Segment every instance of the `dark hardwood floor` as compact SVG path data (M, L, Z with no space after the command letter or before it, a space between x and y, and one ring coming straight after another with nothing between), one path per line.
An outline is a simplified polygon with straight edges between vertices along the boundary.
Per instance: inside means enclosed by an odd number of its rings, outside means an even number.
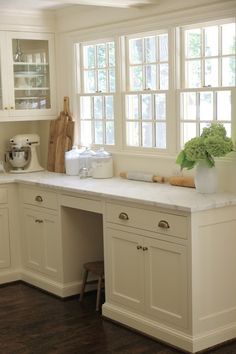
M0 287L0 354L84 354L88 353L95 354L179 354L184 352L175 349L129 330L123 327L103 319L100 313L95 313L95 293L86 295L84 299L83 303L79 303L78 298L74 297L66 300L62 300L20 282ZM223 354L236 354L236 342L230 342L222 346L210 350L206 353Z

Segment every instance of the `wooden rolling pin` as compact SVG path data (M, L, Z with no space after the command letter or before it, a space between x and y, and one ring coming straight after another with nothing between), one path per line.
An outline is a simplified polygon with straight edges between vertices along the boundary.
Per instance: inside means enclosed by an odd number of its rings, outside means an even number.
M120 177L132 180L142 181L149 182L154 182L163 183L166 181L164 176L157 176L150 173L139 172L133 171L129 171L131 172L122 172L120 173Z
M193 177L179 176L171 176L173 177L169 177L168 182L172 185L186 187L195 188L194 178Z

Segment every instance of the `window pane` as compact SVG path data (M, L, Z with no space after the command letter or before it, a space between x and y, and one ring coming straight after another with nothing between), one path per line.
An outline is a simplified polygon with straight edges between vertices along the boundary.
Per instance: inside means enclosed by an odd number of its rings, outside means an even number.
M146 89L148 89L155 90L157 86L156 83L156 65L147 65L146 68Z
M90 71L85 71L84 74L84 89L86 93L96 92L95 91L95 72L92 70L88 70Z
M130 95L126 96L126 119L138 119L139 117L139 108L138 99L138 95Z
M80 108L81 115L81 119L89 119L93 118L91 116L91 98L89 97L81 97L80 100L81 110Z
M226 120L231 121L231 92L229 91L218 91L217 94L217 120L222 121Z
M218 27L216 26L211 26L206 28L205 29L205 56L217 56L218 54Z
M222 86L234 86L235 84L235 58L233 57L222 58Z
M136 90L142 90L143 88L143 71L141 66L130 67L130 89L135 91Z
M226 130L227 136L230 137L231 137L232 134L231 129L232 128L230 123L225 123L223 124Z
M102 101L102 97L98 96L95 96L94 99L94 119L102 119L103 117L103 112Z
M168 89L169 84L168 83L168 64L160 64L160 89L164 90Z
M218 59L214 58L215 59L209 59L205 60L205 85L208 86L214 86L212 87L218 86Z
M182 131L183 135L182 137L183 143L184 144L191 139L195 137L196 137L196 124L194 123L182 123L183 133Z
M105 107L106 119L114 119L114 113L113 100L113 96L105 96Z
M107 92L107 71L105 70L98 70L98 91Z
M143 40L140 38L136 38L138 39L133 39L129 40L129 47L130 63L133 64L141 64L143 61Z
M115 46L114 42L112 42L108 44L109 58L109 66L115 66Z
M97 50L97 67L102 68L106 66L106 45L104 44L100 44L96 46Z
M162 35L160 35L159 38L159 60L162 61L168 61L168 35L166 34Z
M114 122L108 121L110 122L106 122L106 144L113 145L114 145L115 141L114 136Z
M142 95L142 119L146 120L147 119L152 119L152 96L150 95Z
M166 123L157 123L156 126L156 147L162 149L166 149Z
M126 125L126 141L128 146L139 146L139 126L138 122L127 122Z
M152 37L148 37L144 39L145 43L145 59L147 63L151 63L156 62L156 39L153 35Z
M101 121L95 121L95 144L103 144L103 122Z
M94 68L95 66L95 47L92 45L88 45L90 46L84 46L83 49L83 59L84 63L83 63L85 68Z
M201 56L201 30L199 29L191 29L193 30L188 30L185 32L186 46L185 51L187 59L188 58L197 58Z
M91 126L91 121L81 121L81 144L85 146L92 143Z
M228 24L222 25L222 53L223 55L232 54L236 53L236 48L235 29L235 23L230 23L232 24Z
M196 93L192 92L188 93L183 93L181 94L182 112L182 116L181 118L185 120L196 120Z
M143 122L142 125L142 146L145 147L151 147L153 146L152 139L152 123Z
M115 92L115 69L110 69L109 72L109 91L111 92Z
M200 120L208 120L208 121L213 119L213 93L211 92L201 92L200 95Z
M166 118L166 99L165 94L156 94L155 97L155 110L156 114L155 118L159 120L165 120Z
M201 64L200 60L196 60L192 61L187 61L186 64L187 83L187 87L192 88L200 87L201 85Z

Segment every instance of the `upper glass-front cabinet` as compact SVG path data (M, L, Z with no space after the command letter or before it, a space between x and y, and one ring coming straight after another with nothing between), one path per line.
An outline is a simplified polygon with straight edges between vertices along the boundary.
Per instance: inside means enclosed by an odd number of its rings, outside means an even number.
M55 67L54 46L54 40L53 35L44 34L18 33L8 32L2 37L1 44L0 97L0 115L6 120L14 120L13 117L17 120L26 120L49 119L55 117L55 78L54 71Z

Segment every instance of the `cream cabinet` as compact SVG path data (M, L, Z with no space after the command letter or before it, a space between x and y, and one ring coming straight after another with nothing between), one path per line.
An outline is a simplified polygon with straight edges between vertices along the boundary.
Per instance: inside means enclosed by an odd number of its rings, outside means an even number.
M23 231L22 236L22 248L24 267L29 270L37 272L49 278L57 280L59 276L59 268L60 262L59 255L60 237L59 220L57 208L57 195L54 193L42 190L23 188L21 194L23 204L22 221L23 219L22 227Z
M182 241L187 237L187 220L185 216L164 213L160 211L145 210L124 205L108 204L105 234L105 251L107 264L106 268L107 272L106 277L107 301L139 314L151 320L160 322L169 325L173 325L177 328L185 328L188 324L188 305L187 250L186 241Z
M0 269L7 268L10 266L10 236L9 225L8 196L7 189L5 188L0 188Z
M50 34L15 32L0 32L0 66L1 70L0 75L0 121L28 120L35 120L55 118L56 111L55 92L55 59L54 36Z
M10 241L9 228L8 209L0 206L0 255L0 269L4 268L8 268L10 265Z

